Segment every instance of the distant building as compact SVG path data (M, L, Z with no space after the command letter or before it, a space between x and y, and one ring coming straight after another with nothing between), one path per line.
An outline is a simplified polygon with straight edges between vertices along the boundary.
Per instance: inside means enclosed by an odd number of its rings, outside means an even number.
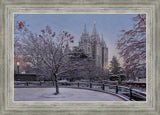
M103 37L103 34L101 38L100 38L96 29L96 25L94 22L94 25L92 35L89 35L88 31L87 33L87 28L85 24L84 29L80 38L79 44L78 46L74 46L71 51L70 47L66 47L64 50L65 53L69 53L70 55L68 56L70 60L72 65L77 65L77 69L73 71L69 71L69 72L62 75L61 76L60 78L62 79L66 79L66 78L71 81L73 80L82 79L89 79L90 81L95 79L99 77L104 73L105 73L104 69L108 64L108 49ZM67 44L68 46L68 43Z
M94 21L94 25L92 35L89 35L89 32L88 34L86 26L85 24L84 30L81 36L79 43L79 48L83 50L85 54L86 54L90 57L92 57L95 61L95 65L98 67L102 68L102 69L108 65L108 49L104 40L103 35L102 35L101 39L96 29L96 25Z

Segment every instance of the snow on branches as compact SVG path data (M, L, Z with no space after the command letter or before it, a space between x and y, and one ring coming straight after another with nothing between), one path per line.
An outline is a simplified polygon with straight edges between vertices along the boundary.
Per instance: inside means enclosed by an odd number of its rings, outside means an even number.
M57 33L53 32L50 26L46 26L46 28L41 30L41 33L39 34L35 34L31 32L29 32L25 35L26 39L21 39L19 43L21 43L20 46L21 47L17 46L22 57L26 59L32 66L36 72L37 73L43 75L48 75L48 74L52 77L56 77L51 79L57 79L57 75L58 75L64 72L68 71L70 70L67 70L70 68L65 66L69 66L67 57L69 54L69 43L73 43L74 41L74 37L69 33L65 31L64 31L59 34L55 34ZM21 33L25 32L22 30L25 29L25 23L21 22L17 22L16 31L23 32ZM72 68L71 68L72 70L74 69Z
M21 64L21 68L25 67L24 62L25 64L25 59L26 58L22 57L21 51L22 53L21 49L22 51L22 43L23 45L22 39L25 39L26 36L29 32L29 28L28 30L29 25L28 25L23 21L17 21L15 17L14 28L14 57L15 65L16 67L16 63L19 61Z
M146 65L146 15L144 14L138 14L137 16L133 18L133 20L135 23L133 26L133 28L129 30L124 30L120 31L123 33L120 36L120 38L117 43L117 50L118 48L120 52L119 53L122 58L123 58L124 65L124 70L130 78L135 79L136 76L143 77L145 77Z
M65 58L65 56L69 54L66 54L65 49L68 47L70 41L70 43L73 41L69 40L74 37L72 36L67 36L70 34L67 32L63 32L59 34L55 35L57 34L54 32L52 32L51 28L48 26L46 26L46 28L41 30L41 34L35 34L31 33L28 35L28 39L23 40L23 48L22 48L24 52L23 54L30 59L31 62L32 60L32 64L38 67L39 64L44 64L46 67L54 72L58 72L58 69L62 63L63 59L61 58Z

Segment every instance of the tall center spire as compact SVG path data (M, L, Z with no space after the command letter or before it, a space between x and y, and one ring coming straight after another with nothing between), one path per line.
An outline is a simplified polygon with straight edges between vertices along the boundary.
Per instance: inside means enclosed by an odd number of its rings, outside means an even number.
M92 35L97 35L96 25L96 21L94 19L94 26L93 30Z

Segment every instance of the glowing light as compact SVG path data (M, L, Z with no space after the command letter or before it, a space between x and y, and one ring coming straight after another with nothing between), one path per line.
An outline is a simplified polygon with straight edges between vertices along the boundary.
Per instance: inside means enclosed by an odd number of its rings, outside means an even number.
M21 65L20 64L20 62L17 62L17 66Z

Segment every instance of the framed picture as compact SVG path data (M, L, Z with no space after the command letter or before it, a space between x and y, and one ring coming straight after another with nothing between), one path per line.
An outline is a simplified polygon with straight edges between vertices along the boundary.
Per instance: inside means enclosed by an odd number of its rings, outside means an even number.
M143 115L156 115L160 114L159 106L160 108L159 85L160 80L158 76L160 64L160 56L158 51L159 47L159 32L160 14L158 13L160 9L160 0L150 1L149 0L143 1L141 0L136 2L131 0L126 1L94 0L78 0L74 1L70 0L65 1L61 0L35 1L19 0L13 1L3 0L1 3L1 30L0 48L1 58L0 81L1 85L0 102L1 107L0 112L2 115L9 114L64 114L105 114L114 115L123 114L132 115L136 114Z

